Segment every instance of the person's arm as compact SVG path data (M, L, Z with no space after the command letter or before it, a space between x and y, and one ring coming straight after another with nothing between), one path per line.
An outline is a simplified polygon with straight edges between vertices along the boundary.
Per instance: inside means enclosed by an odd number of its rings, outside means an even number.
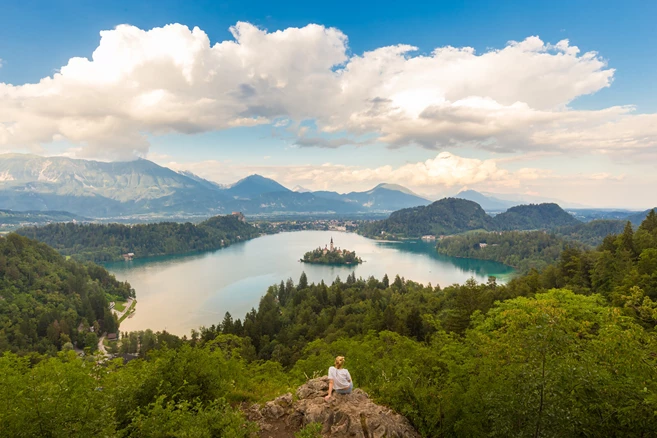
M348 377L347 379L349 383L352 383L352 380L349 372L347 370L347 377Z
M333 388L333 379L329 379L329 385L328 394L329 395L325 396L325 400L329 400L332 394Z

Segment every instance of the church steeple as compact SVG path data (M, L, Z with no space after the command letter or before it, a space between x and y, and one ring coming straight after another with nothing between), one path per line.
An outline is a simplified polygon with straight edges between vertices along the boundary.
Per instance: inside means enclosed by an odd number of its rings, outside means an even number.
M334 249L334 245L332 237L331 236L330 246L330 250L333 251Z

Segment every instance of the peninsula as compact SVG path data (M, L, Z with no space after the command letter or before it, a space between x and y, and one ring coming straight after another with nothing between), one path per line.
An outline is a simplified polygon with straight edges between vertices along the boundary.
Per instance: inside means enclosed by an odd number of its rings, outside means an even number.
M331 238L330 244L325 246L325 248L320 247L312 251L307 252L300 261L306 263L337 265L352 265L359 264L363 262L361 258L356 256L356 252L338 248L337 249L334 245L333 239Z

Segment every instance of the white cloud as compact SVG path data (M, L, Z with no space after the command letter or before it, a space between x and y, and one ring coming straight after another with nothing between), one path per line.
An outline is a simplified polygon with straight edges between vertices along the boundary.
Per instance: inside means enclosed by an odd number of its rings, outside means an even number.
M523 168L513 171L499 166L498 160L491 159L485 160L461 157L448 152L441 152L434 158L424 161L395 167L387 165L373 168L326 163L322 165L292 165L286 166L264 165L237 165L223 161L211 160L193 163L159 162L175 170L188 170L198 175L222 184L232 183L248 175L255 173L274 179L289 187L299 185L314 190L332 190L344 192L355 190L367 190L380 183L395 183L406 186L419 192L439 195L453 192L458 189L465 186L477 189L490 188L515 190L524 188L527 184L550 183L550 184L593 180L619 181L625 177L606 173L567 175L558 174L551 170L534 168Z
M350 166L327 163L320 165L255 165L234 163L229 160L213 160L198 162L180 163L163 160L159 162L176 170L188 170L198 175L222 184L232 183L248 175L256 173L276 180L290 188L298 185L313 190L330 190L344 193L352 191L365 191L382 182L395 183L405 186L430 199L438 199L468 189L498 194L513 198L524 194L586 206L645 209L657 205L657 199L653 196L646 196L647 192L638 190L639 196L628 196L627 186L651 187L657 184L657 178L653 175L627 175L608 172L576 173L564 173L550 169L526 167L515 170L505 167L509 160L503 159L482 160L462 157L448 152L442 152L432 159L400 166L382 166L378 167Z
M298 132L298 145L337 148L361 136L396 147L414 144L437 150L467 145L498 151L592 150L608 153L653 153L657 144L657 114L633 115L631 106L612 107L597 111L575 111L567 107L572 100L610 86L614 72L595 52L582 53L565 39L550 45L534 36L478 55L472 48L441 47L426 55L415 54L415 48L407 45L383 47L358 55L349 55L346 36L339 30L314 24L270 33L242 21L231 28L234 39L212 45L204 31L176 24L146 31L126 24L102 33L100 43L90 59L73 57L58 73L35 84L18 85L0 84L0 146L28 148L63 139L81 146L78 155L105 158L124 158L147 155L149 144L146 136L173 132L194 133L267 123ZM313 120L319 133L298 126L303 120ZM347 133L341 138L328 139L320 133Z

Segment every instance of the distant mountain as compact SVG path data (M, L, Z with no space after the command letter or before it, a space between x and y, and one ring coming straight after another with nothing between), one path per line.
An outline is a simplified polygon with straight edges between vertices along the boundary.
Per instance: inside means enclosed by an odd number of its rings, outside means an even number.
M493 221L477 203L471 201L455 198L444 198L429 205L403 209L392 213L388 219L373 222L362 227L363 234L373 237L390 235L394 237L418 237L425 235L453 234L476 229L491 230L494 226Z
M544 204L535 204L516 206L510 208L505 212L497 215L493 218L493 222L496 229L501 230L518 230L549 229L564 226L580 224L580 222L571 215L562 209L559 205L552 203L546 203Z
M401 186L380 185L369 191L340 194L332 192L294 192L273 180L257 175L252 175L226 187L204 179L188 171L177 172L144 159L134 161L109 163L57 157L44 157L20 154L0 155L0 209L46 211L64 211L90 218L110 218L139 216L196 215L211 215L241 210L246 214L318 213L378 213L392 211L411 206L424 205L429 202Z
M396 184L385 183L381 183L375 187L372 191L379 190L386 190L399 192L419 198L421 197L409 189L403 186Z
M180 170L178 173L191 179L209 188L214 189L225 189L226 187L213 181L207 180L189 171L185 170Z
M369 209L394 211L395 210L418 206L427 205L431 202L415 194L411 191L401 186L389 184L380 184L371 190L364 192L351 192L343 196L343 199L348 202L354 202Z
M327 191L307 192L297 192L288 190L282 186L266 185L259 194L254 194L249 197L238 197L229 203L232 209L241 211L247 214L263 214L283 212L299 213L304 212L312 213L327 212L341 213L378 212L392 211L411 206L425 205L430 202L411 193L411 191L400 186L385 188L381 185L365 192L352 192L345 194ZM269 191L272 187L277 189L281 187L285 190ZM398 187L405 191L400 191Z
M652 209L648 209L648 210L630 215L624 220L626 220L630 221L633 225L637 226L641 224L648 214ZM653 209L657 210L657 206Z
M299 185L297 185L291 190L298 193L307 193L312 191L310 190L305 188Z
M282 192L291 192L291 191L274 180L257 175L251 175L240 180L231 186L226 190L226 194L235 199L250 199L267 193Z
M220 191L196 180L146 160L140 159L135 161L110 163L72 159L64 157L46 157L18 154L0 155L0 207L13 210L67 211L85 216L105 217L129 214L157 212L163 213L185 211L196 212L218 212L222 210L220 204L227 197Z
M240 198L232 200L226 204L233 211L240 211L248 215L252 215L261 214L265 215L285 213L353 213L365 211L357 205L348 204L340 200L335 200L327 199L317 196L312 193L297 193L289 190L287 191L282 191L263 193L259 195L253 196L249 199L245 198Z
M431 202L426 199L421 197L410 190L402 186L393 184L380 184L370 190L363 192L352 192L344 194L328 191L323 191L311 192L316 196L332 200L345 202L362 210L391 211L422 205L426 205Z
M523 194L503 194L499 193L479 192L486 197L492 197L502 201L511 203L511 206L522 205L548 203L555 203L565 208L591 208L588 206L584 205L547 197L535 195Z
M491 196L483 194L474 190L464 190L455 195L455 198L458 198L472 201L477 203L486 211L503 211L517 204L514 202L501 199Z

